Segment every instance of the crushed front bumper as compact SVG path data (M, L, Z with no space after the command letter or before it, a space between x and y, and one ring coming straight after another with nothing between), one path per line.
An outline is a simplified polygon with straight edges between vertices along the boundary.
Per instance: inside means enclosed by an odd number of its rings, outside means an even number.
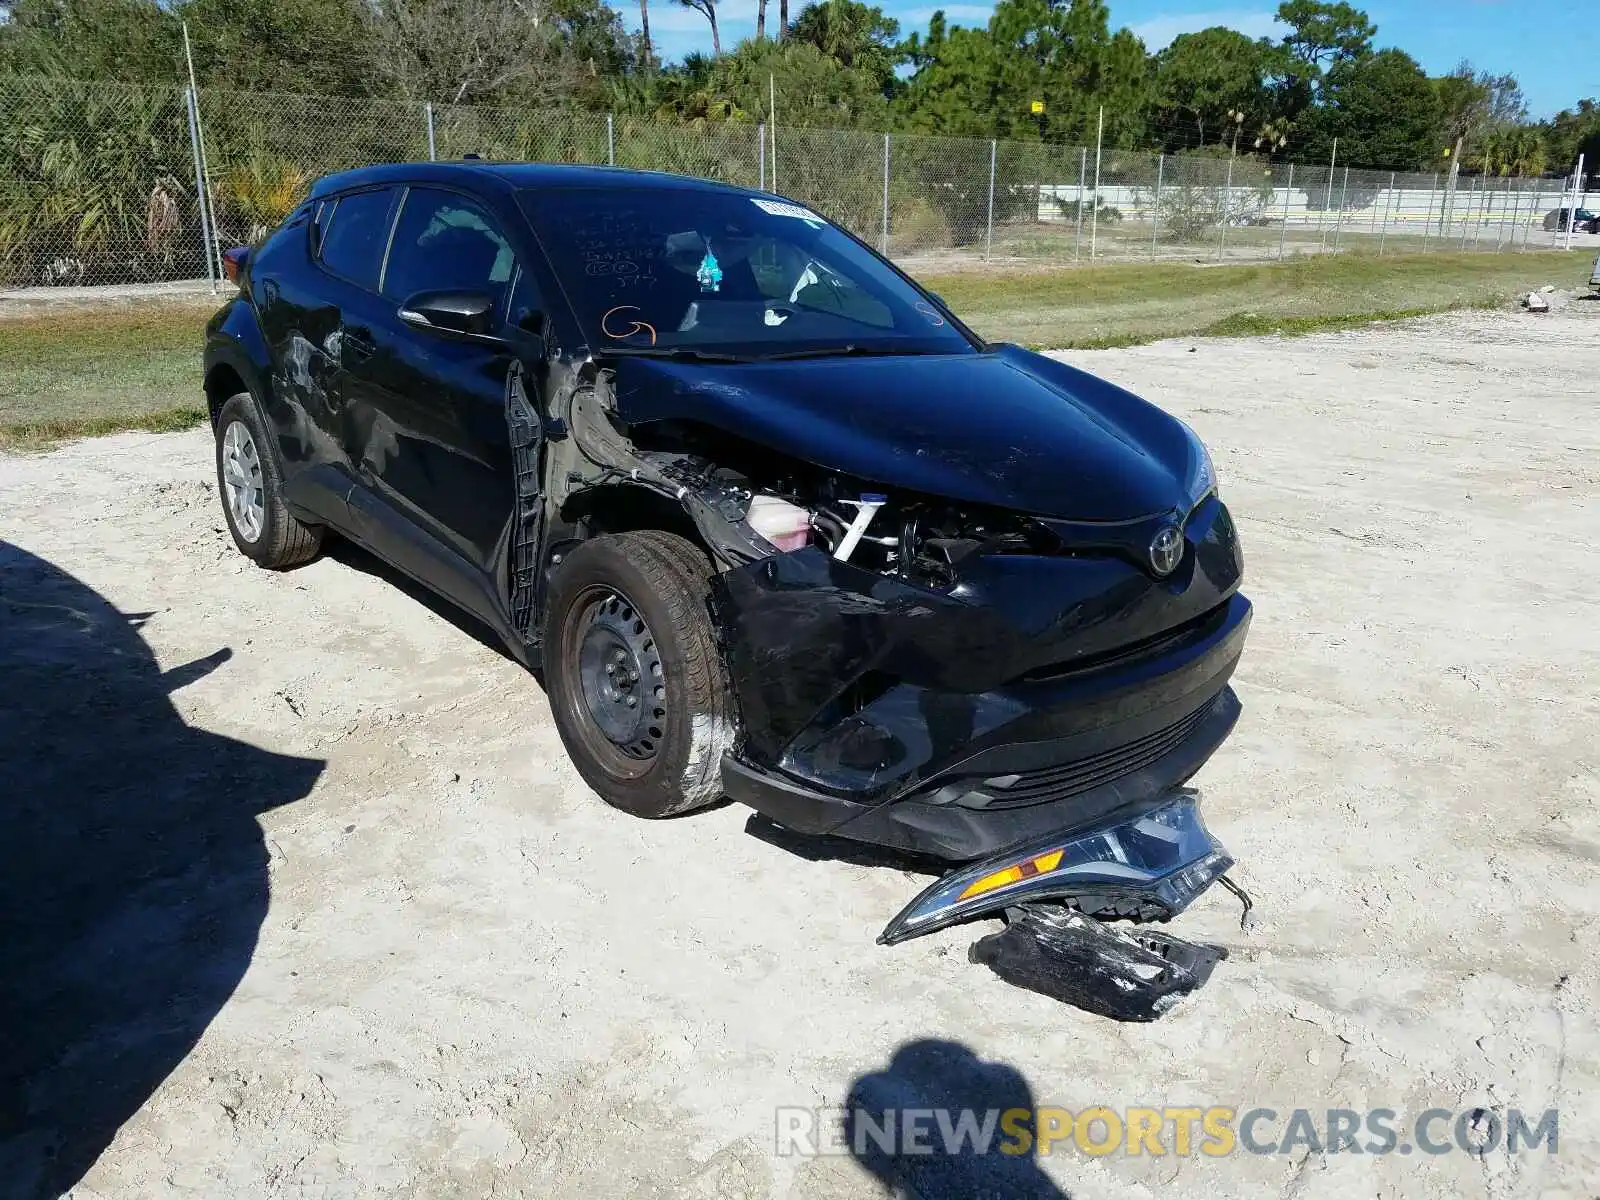
M1191 778L1230 734L1241 709L1228 681L1240 655L1251 615L1248 601L1236 594L1202 625L1152 660L1109 665L1068 679L1018 685L999 692L965 697L976 711L997 710L1005 715L970 737L963 727L944 748L944 761L883 787L838 787L838 770L819 779L795 768L797 754L779 755L779 764L762 765L751 752L724 757L722 774L725 793L798 834L828 834L949 861L975 860L1036 836L1085 825L1163 794ZM850 727L886 742L931 747L939 702L957 698L904 682L847 720Z
M959 585L943 593L835 560L813 547L724 571L715 583L714 601L724 654L741 714L741 744L723 763L724 791L796 833L828 834L955 862L981 858L1033 837L1080 827L1163 795L1192 776L1227 737L1240 709L1227 684L1243 649L1252 609L1237 589L1243 570L1236 535L1225 506L1211 497L1185 523L1186 552L1178 569L1160 580L1126 560L1108 556L994 556L963 562Z

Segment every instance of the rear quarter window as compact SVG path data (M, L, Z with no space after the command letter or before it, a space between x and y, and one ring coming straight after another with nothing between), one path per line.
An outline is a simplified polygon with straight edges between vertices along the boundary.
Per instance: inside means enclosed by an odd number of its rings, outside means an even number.
M318 222L320 236L319 259L328 270L367 289L376 291L381 265L389 234L395 190L388 188L352 193L339 197L330 214L325 207Z

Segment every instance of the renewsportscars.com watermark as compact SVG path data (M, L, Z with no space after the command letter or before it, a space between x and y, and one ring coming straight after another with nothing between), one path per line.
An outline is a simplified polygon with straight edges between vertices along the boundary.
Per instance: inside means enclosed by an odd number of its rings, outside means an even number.
M1559 1151L1559 1112L1552 1108L1536 1115L1519 1111L1427 1109L1408 1121L1392 1109L1376 1108L1367 1111L1213 1107L1091 1107L1079 1110L1048 1106L1032 1108L988 1109L920 1107L872 1110L848 1107L780 1108L775 1113L775 1153L780 1157L810 1157L826 1155L1041 1155L1065 1151L1093 1156L1124 1155L1225 1157L1236 1154L1288 1155L1300 1152L1388 1155L1486 1154L1502 1148L1509 1153Z

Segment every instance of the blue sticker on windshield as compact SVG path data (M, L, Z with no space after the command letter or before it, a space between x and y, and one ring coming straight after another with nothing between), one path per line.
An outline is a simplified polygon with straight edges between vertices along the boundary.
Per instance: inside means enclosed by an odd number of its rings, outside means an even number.
M708 244L705 254L699 266L696 276L702 292L718 292L723 278L723 274L719 264Z

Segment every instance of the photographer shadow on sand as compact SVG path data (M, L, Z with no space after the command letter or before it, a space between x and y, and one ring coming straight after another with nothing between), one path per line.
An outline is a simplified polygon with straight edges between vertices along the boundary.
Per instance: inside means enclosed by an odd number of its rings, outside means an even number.
M53 1196L73 1187L193 1046L241 982L268 908L268 853L257 815L307 796L322 770L322 761L283 756L188 725L170 695L228 662L228 648L163 673L138 630L149 614L123 613L74 577L16 546L0 542L0 1027L0 1175L10 1196Z

